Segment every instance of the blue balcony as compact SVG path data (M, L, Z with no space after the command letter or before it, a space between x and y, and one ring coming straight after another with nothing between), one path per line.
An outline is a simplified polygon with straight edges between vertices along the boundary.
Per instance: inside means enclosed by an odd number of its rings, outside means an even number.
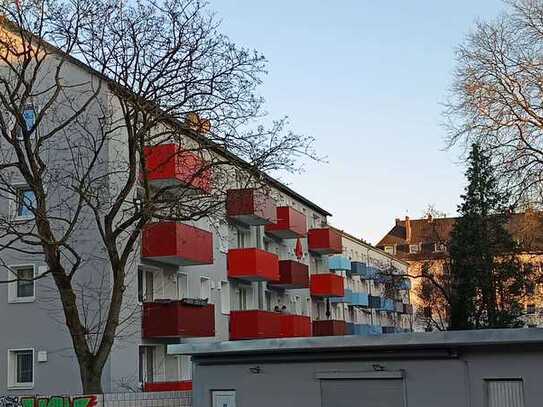
M397 333L397 329L395 327L391 326L383 326L382 329L382 333L385 334L392 334Z
M358 306L367 307L369 306L369 294L365 293L356 292L352 294L352 300L351 304L354 306Z
M392 280L392 276L385 274L385 272L381 270L376 270L376 274L374 278L374 281L381 284L384 284L391 281Z
M411 280L408 278L404 278L400 283L400 287L398 287L402 290L410 290L412 286L411 284Z
M353 261L352 263L351 261L351 273L354 274L362 276L362 277L365 276L366 272L366 264L362 262Z
M366 267L365 274L364 276L360 276L366 279L373 279L377 276L378 272L378 270L377 268L373 266L367 265Z
M347 322L346 325L346 335L354 335L355 333L355 324L350 322Z
M381 335L383 332L382 327L379 325L370 325L369 328L369 335Z
M404 312L404 308L403 303L402 301L395 301L395 311L399 313L403 313Z
M353 299L353 293L351 289L346 289L345 287L344 292L344 296L342 297L336 297L330 298L330 303L344 303L351 304Z
M370 325L368 324L356 324L354 327L354 333L355 335L364 336L368 336L370 331Z
M394 312L396 309L395 303L393 299L385 298L383 304L382 303L382 308L386 311Z
M341 270L350 271L351 269L351 262L349 258L345 256L340 255L336 255L328 258L328 266L330 270Z

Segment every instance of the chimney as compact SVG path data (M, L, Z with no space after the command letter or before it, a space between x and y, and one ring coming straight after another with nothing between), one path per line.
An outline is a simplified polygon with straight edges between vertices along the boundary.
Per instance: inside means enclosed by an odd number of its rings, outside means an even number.
M405 219L406 240L409 243L411 240L411 225L409 216L406 216Z
M395 220L395 224L396 226L400 226L401 222L400 218L396 218Z
M432 223L433 219L433 217L431 213L428 213L427 217L428 223Z

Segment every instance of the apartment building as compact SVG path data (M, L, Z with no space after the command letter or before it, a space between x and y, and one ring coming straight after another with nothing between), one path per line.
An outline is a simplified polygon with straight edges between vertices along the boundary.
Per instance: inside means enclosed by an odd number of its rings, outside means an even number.
M420 275L422 265L426 263L434 273L442 273L444 264L448 257L447 245L452 231L457 218L435 218L429 216L421 219L411 219L407 216L404 220L396 219L395 224L376 246L389 254L405 261L409 264L409 274L413 276ZM521 250L519 258L523 264L541 271L543 266L543 250L542 217L540 212L532 211L521 213L510 214L506 227L513 238L520 246ZM524 301L526 326L533 327L540 327L543 323L543 304L542 299L543 287L539 286L526 287L526 297ZM413 277L412 282L413 288L411 292L413 305L421 317L431 310L424 310L421 304L421 300L418 296L419 289L422 279ZM415 330L422 330L426 328L425 324L419 320L415 325Z
M214 188L227 188L221 216L183 222L156 220L145 226L137 250L128 262L120 327L102 379L104 392L190 390L192 367L189 357L167 355L166 345L193 342L356 334L376 334L398 332L409 328L409 287L405 287L392 298L386 297L378 269L394 265L397 276L405 271L405 264L330 226L327 221L330 213L264 173L260 185L241 185L235 178L223 180L211 171L202 171L202 158L187 151L185 146L195 143L202 134L176 122L169 124L177 127L177 140L166 140L145 147L145 175L152 188L171 186L203 198ZM72 394L81 391L80 372L57 292L42 253L14 246L2 252L3 276L9 283L0 285L0 389L2 394ZM111 275L98 228L91 222L78 224L77 239L70 243L85 256L74 279L85 320L99 332L111 285ZM15 171L10 177L15 193L0 195L0 217L17 229L32 230L35 222L33 210L36 200L34 192ZM90 68L66 55L59 55L67 61L61 66L67 101L75 103L79 89L71 83L95 85L102 78ZM121 135L111 139L100 154L104 174L108 174L107 188L115 189L122 174L117 164L128 154ZM75 131L49 149L45 160L56 171L62 173L80 135ZM74 201L63 184L50 182L45 193L55 214L73 211ZM96 99L114 115L120 111L104 90ZM34 128L37 112L30 106L23 112L27 128ZM98 117L85 123L85 132L99 131ZM137 203L141 192L135 187L126 201ZM39 82L47 90L47 80L53 80L50 69ZM9 154L10 146L0 145L1 157ZM57 116L62 114L62 103L55 110ZM2 238L0 244L7 244L7 238Z

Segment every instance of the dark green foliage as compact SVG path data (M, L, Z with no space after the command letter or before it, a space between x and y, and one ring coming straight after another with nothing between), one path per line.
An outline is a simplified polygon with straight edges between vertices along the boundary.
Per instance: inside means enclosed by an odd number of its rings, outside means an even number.
M452 285L450 303L449 330L516 327L522 325L521 316L521 302L525 287L533 277L530 269L524 270L518 258L520 248L506 229L507 220L511 210L507 205L507 198L499 189L489 157L478 145L473 144L469 157L469 165L466 175L468 183L458 209L460 217L455 225L449 244L451 281Z

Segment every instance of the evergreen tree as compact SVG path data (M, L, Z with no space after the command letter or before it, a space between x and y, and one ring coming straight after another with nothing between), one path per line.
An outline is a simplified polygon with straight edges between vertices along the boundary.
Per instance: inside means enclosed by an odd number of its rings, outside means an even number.
M522 325L521 317L521 302L524 290L532 277L530 270L523 270L518 257L519 247L505 227L511 212L507 205L506 196L500 192L489 156L477 144L473 144L468 160L469 164L466 174L468 184L458 209L460 216L452 232L449 246L452 289L450 303L449 329L470 329L514 327Z

